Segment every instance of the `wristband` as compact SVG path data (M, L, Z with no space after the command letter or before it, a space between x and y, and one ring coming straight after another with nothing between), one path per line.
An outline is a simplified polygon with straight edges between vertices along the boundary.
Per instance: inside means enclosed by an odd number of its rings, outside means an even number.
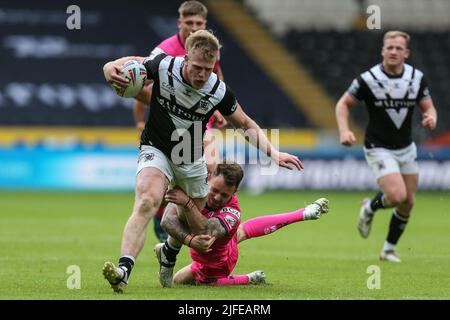
M193 238L193 236L189 234L187 234L184 238L183 243L189 247L190 247L191 242ZM188 242L187 240L186 242L186 238L187 238L190 237Z
M192 198L189 198L189 200L187 202L184 206L184 208L188 208L189 210L193 210L192 209L195 205L194 200L193 202Z

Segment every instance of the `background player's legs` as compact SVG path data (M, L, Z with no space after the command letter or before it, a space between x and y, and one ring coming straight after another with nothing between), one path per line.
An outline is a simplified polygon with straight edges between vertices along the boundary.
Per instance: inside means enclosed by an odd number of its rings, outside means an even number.
M390 208L395 207L405 202L407 197L407 188L404 180L402 176L399 172L393 172L378 178L377 182L382 191L377 193L372 200L368 199L363 200L363 204L360 211L358 226L358 230L363 238L367 238L370 232L374 213L379 209Z
M164 242L166 241L168 236L166 232L162 229L161 225L161 221L165 210L166 204L163 203L158 210L155 215L153 219L153 228L155 235L159 242Z
M400 173L396 172L382 177L378 179L378 183L383 192L383 198L382 203L385 208L390 208L395 207L405 202L407 197L407 189L404 178ZM376 206L374 212L377 208Z
M412 209L414 204L415 197L415 193L417 189L418 181L418 175L414 174L409 175L403 175L402 177L407 191L405 200L397 205L394 210L390 221L388 234L381 253L380 255L380 259L385 260L400 262L400 260L394 252L397 243L399 239L403 233L406 227Z

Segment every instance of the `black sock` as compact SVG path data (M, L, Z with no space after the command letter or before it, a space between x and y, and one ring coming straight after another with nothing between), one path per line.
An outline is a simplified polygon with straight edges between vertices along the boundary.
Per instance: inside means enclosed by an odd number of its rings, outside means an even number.
M382 201L383 195L383 193L382 192L378 192L374 198L372 200L370 204L372 211L373 212L374 212L379 209L384 208L385 208Z
M181 248L173 248L173 247L169 245L168 240L166 240L163 247L163 252L169 263L175 263L176 261L176 257L179 252Z
M130 258L125 256L119 259L119 263L118 265L126 270L127 276L127 280L130 276L131 272L134 265L134 261Z
M393 214L390 221L389 230L387 238L387 242L396 245L406 226L408 221L408 217L400 216L396 210L394 210Z

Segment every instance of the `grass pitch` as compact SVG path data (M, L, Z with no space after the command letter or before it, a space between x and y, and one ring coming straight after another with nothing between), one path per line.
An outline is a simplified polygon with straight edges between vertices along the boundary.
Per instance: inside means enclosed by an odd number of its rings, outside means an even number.
M240 244L240 258L234 273L241 274L260 269L266 272L268 284L263 286L217 287L177 287L170 289L161 289L157 277L158 266L152 249L157 240L150 229L146 244L133 271L127 291L122 295L113 294L100 273L105 260L117 262L123 228L131 211L134 193L4 192L0 194L0 299L236 299L450 299L450 193L418 193L413 216L398 246L398 251L403 261L399 264L381 263L377 258L387 233L391 210L377 212L370 238L365 240L359 237L356 226L360 200L366 196L373 196L373 192L274 192L255 196L244 193L239 194L243 220L256 216L291 211L324 196L330 198L330 213L317 221L300 222L283 228L268 236L249 240ZM81 289L68 289L68 266L79 266L81 274ZM380 271L380 289L369 289L367 285L371 273L369 266L378 266ZM189 263L188 251L184 248L179 256L176 270Z

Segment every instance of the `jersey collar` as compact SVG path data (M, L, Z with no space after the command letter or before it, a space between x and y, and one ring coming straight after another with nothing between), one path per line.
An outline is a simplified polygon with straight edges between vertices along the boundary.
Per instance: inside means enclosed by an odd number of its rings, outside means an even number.
M185 49L184 42L183 43L182 39L180 35L180 32L178 32L177 35L177 39L182 48Z
M402 78L404 74L405 70L405 65L403 65L403 68L401 73L397 75L393 75L389 74L385 71L382 63L380 63L379 66L380 66L380 70L389 78L395 79L396 78Z

